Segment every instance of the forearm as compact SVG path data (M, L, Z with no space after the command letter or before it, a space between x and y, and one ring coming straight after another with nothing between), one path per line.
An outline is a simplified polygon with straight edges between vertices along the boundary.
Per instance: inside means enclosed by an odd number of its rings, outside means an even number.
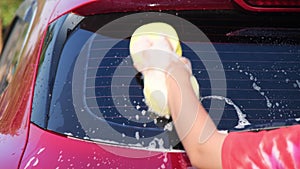
M223 142L226 136L218 133L216 127L206 111L200 103L192 89L190 82L188 80L180 79L175 80L175 79L170 78L168 82L169 90L169 105L174 123L175 127L180 138L191 161L194 166L200 168L221 168L221 151Z

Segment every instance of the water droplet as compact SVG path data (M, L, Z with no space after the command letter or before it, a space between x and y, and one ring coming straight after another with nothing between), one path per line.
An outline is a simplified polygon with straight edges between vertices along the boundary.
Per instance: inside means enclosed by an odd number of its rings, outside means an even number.
M288 83L290 81L287 77L287 79L285 79L285 82Z
M144 110L142 110L141 113L144 117L146 115L146 111Z
M165 132L167 130L168 131L172 131L173 129L173 124L171 123L169 123L165 125L164 128Z
M138 141L140 138L139 132L137 132L135 133L135 137Z
M255 90L260 91L261 89L262 88L255 83L253 83L252 86Z

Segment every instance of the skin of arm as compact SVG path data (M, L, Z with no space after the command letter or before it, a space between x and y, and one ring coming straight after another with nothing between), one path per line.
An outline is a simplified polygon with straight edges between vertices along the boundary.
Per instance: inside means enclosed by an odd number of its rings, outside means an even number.
M167 79L168 97L168 105L171 111L172 116L176 130L188 155L193 166L199 168L222 168L222 161L221 156L223 143L227 135L218 132L215 125L210 117L207 112L197 98L194 93L189 79L191 70L190 70L190 65L189 61L185 58L180 59L181 62L170 62L169 68L172 70L166 70L169 74Z

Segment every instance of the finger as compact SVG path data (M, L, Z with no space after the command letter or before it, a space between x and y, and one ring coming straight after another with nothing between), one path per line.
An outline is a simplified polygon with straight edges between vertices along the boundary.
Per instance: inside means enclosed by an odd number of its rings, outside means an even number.
M133 65L137 71L142 72L142 71L144 68L143 69L144 65L143 67L142 63L136 64L137 63L133 63Z
M169 39L165 36L159 36L159 38L155 41L153 43L153 48L161 49L167 51L174 51L174 50L171 44Z
M173 53L165 50L157 49L152 49L151 47L151 49L143 51L141 57L145 66L155 67L163 69L167 66L172 62L172 58L177 58L173 56Z
M165 36L162 36L159 40L158 42L160 43L158 44L165 48L169 50L170 51L174 51L173 47L169 38Z
M181 61L185 64L186 68L191 72L192 72L192 68L190 60L185 57L181 57L180 60Z
M185 64L190 64L189 61L190 60L185 57L181 57L180 60Z
M144 35L140 35L142 36L134 37L136 40L131 43L135 43L132 46L132 50L133 54L149 49L152 45L153 44L151 40L146 36Z

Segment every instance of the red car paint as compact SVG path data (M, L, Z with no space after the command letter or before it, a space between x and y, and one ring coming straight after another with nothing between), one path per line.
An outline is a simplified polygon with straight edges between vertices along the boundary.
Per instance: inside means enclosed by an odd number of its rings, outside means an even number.
M68 160L73 157L77 157L77 162L71 162L76 166L80 166L84 168L91 166L97 167L98 163L93 158L99 159L103 158L101 166L104 163L111 164L116 167L121 165L121 168L140 168L146 165L150 165L154 167L181 168L185 168L190 165L186 156L184 153L169 153L165 154L161 153L146 159L128 159L128 158L109 153L102 148L104 145L88 142L73 139L51 133L38 128L34 124L30 124L30 116L35 80L41 50L47 27L53 20L66 13L81 7L83 4L92 2L85 0L80 0L70 3L65 3L68 1L46 1L38 0L37 14L28 38L22 54L20 63L12 81L1 95L0 100L0 158L1 168L29 168L33 167L44 168L52 168L56 166L63 166L60 168L72 167ZM128 151L134 153L141 152L138 150L133 150L129 148L116 148L124 151ZM64 157L58 161L61 151ZM141 151L143 154L152 152L145 151ZM63 164L63 158L66 158ZM164 160L164 156L168 157Z
M180 152L176 153L175 152L171 153L132 149L127 147L120 147L96 143L67 137L44 131L32 124L30 128L30 132L27 149L22 160L21 168L29 168L33 167L42 168L47 165L47 168L112 168L186 168L190 165L185 154ZM143 158L131 158L120 155L124 153L134 154Z
M224 9L229 10L235 8L231 0L216 0L212 2L207 0L191 1L184 0L172 2L168 0L146 0L137 2L132 0L103 0L99 1L91 0L73 0L72 2L65 0L37 0L37 14L33 22L33 26L29 33L28 38L21 56L21 60L14 75L13 80L0 97L0 160L1 168L89 168L87 167L120 168L187 168L190 164L185 153L181 152L155 152L144 150L133 149L126 147L119 147L85 141L67 137L43 130L30 123L30 117L33 94L39 59L44 38L48 25L56 19L65 14L71 12L77 13L83 15L89 15L97 13L102 13L132 11L137 11L166 10L171 9L176 10L199 9ZM113 149L115 152L140 153L141 155L150 154L148 158L130 158L121 156L107 151L107 148ZM234 0L246 10L255 11L277 11L277 9L267 9L251 7L240 0ZM285 10L283 9L278 11L294 10L290 8ZM299 11L299 7L298 9L293 11Z

